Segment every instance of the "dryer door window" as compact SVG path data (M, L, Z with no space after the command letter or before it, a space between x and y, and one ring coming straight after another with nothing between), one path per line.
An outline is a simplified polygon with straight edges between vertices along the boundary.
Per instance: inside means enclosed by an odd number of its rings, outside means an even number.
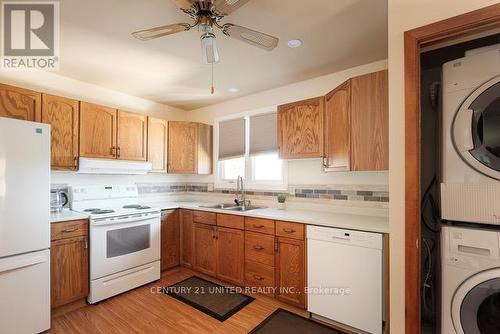
M473 112L473 126L472 128L474 147L470 152L474 158L487 167L500 172L500 82L489 88L479 95L475 101L469 107Z
M495 278L477 285L470 290L465 297L460 308L460 320L464 334L489 334L500 333L500 278Z

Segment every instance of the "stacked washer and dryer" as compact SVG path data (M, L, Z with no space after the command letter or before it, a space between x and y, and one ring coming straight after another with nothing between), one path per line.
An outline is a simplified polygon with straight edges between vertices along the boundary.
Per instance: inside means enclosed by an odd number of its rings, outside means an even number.
M487 334L500 333L500 45L468 51L463 58L443 64L443 118L441 176L441 208L442 219L453 222L465 222L467 225L451 224L443 225L441 237L442 274L441 295L441 334Z

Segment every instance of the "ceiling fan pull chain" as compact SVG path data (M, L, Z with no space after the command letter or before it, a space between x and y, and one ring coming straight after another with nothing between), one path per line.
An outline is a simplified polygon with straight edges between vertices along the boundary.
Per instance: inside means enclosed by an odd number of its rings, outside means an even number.
M214 86L214 63L211 63L211 94L213 95L215 91Z

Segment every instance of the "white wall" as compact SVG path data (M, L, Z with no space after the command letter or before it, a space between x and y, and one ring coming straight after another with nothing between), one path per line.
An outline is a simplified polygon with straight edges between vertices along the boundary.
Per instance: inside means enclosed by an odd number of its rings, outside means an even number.
M195 121L213 124L216 119L230 115L264 109L275 110L279 105L314 97L324 95L348 79L352 77L381 70L387 69L387 61L384 60L352 68L312 79L265 91L195 110L190 113L190 118ZM388 185L388 172L363 172L353 173L339 172L322 173L321 159L301 160L289 161L288 184L347 184L370 185ZM199 177L193 176L189 178L194 182L213 182L214 177Z
M404 257L404 225L405 220L404 183L405 178L404 173L405 145L404 115L404 31L415 28L490 5L499 3L495 0L388 0L389 22L388 38L389 46L389 106L390 114L389 118L390 140L390 195L391 266L391 333L404 333L405 318L405 311L404 298L405 294L404 279L405 262Z
M101 104L112 107L149 115L160 118L174 120L181 120L187 118L186 111L140 98L80 81L61 76L54 73L46 72L0 72L0 82L45 93L63 96L75 99ZM98 184L116 182L122 183L131 182L175 182L183 180L183 176L159 174L150 174L146 176L119 176L83 175L70 172L52 172L51 183L88 184Z

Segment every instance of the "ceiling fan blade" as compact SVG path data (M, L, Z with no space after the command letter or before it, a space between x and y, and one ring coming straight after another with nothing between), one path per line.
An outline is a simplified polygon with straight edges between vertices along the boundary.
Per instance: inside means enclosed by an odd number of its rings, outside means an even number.
M251 29L236 25L232 24L225 24L222 29L225 34L231 37L268 51L272 51L278 45L279 39L270 35L265 34Z
M192 5L197 2L199 2L196 0L171 0L176 6L183 10L187 10L191 9Z
M145 41L164 36L174 34L180 32L189 30L191 28L189 24L185 23L179 23L175 24L167 25L144 30L133 32L132 35L136 38Z
M225 16L233 12L251 0L215 0L214 3L215 11L219 14Z

